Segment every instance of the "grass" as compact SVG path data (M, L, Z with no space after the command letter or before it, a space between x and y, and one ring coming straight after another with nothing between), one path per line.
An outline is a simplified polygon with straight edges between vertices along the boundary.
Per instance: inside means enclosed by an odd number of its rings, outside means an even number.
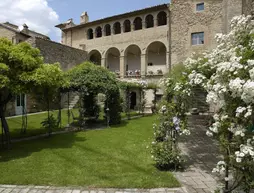
M27 116L27 123L28 121L27 127L27 132L25 133L21 133L22 121L22 117L18 117L8 118L7 120L10 130L11 138L14 139L24 138L27 137L34 136L47 133L47 130L42 127L41 124L42 121L47 118L47 113L41 113L39 114L31 114ZM67 126L68 122L68 117L67 110L62 110L62 127L60 128L55 129L52 131L60 131L64 129ZM73 113L75 117L78 117L78 109L72 109ZM53 114L56 119L57 119L58 115L58 111L52 111L51 113ZM136 111L130 112L131 117L139 115ZM103 122L103 113L100 113L99 122ZM127 118L126 114L125 113L121 113L122 119ZM71 122L72 124L73 120L72 114L70 117L70 124Z
M10 130L10 134L12 139L18 138L22 138L42 134L48 133L46 132L48 131L41 126L41 122L47 118L47 113L41 113L39 114L32 114L27 116L27 123L28 121L27 128L27 132L25 133L21 133L22 121L22 117L20 117L8 118L7 120ZM67 126L68 122L68 119L67 110L62 110L62 127L60 128L55 129L52 131L58 131L63 130L63 128ZM53 114L56 119L58 115L58 111L52 111L51 113ZM72 116L70 116L70 122L74 121L73 120ZM77 111L78 110L74 109L74 113L77 113Z
M151 117L146 117L122 123L122 125L102 130L92 130L84 132L72 133L58 135L43 139L23 142L12 144L12 150L3 152L0 152L0 169L1 173L0 184L31 184L35 185L76 186L82 186L98 188L139 188L178 187L179 183L170 172L160 171L155 168L150 153L150 146L153 134L152 124L155 120L156 116Z

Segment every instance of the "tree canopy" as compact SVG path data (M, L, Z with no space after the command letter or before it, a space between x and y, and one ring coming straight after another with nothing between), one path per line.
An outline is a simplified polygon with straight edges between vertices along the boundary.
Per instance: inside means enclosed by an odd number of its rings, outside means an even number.
M97 94L102 93L106 95L104 110L106 114L110 117L109 124L116 124L120 123L121 118L120 113L122 109L120 103L120 94L118 82L114 74L108 70L100 66L98 66L90 62L85 62L75 67L68 72L68 74L70 85L70 89L81 92L82 94L82 98L85 115L86 116L96 117L95 112L98 112L98 109L95 98Z
M2 126L4 130L5 135L7 139L8 144L10 140L9 131L8 125L5 119L5 107L7 104L16 94L25 93L36 90L38 88L54 88L61 87L64 85L68 85L67 81L65 81L63 72L60 68L59 64L43 64L43 58L38 49L34 48L29 44L24 42L19 44L14 45L8 39L4 38L0 38L0 115Z

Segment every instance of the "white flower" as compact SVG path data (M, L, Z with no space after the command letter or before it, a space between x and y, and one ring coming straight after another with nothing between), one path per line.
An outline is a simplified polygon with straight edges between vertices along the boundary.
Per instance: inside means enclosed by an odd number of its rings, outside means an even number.
M243 92L241 96L241 98L244 102L249 103L254 102L254 81L252 81L248 80L243 86Z
M197 71L192 71L192 73L188 75L190 85L201 85L206 79L206 77L205 76L201 74L196 72Z
M241 78L235 78L237 79L230 80L229 84L229 88L232 93L233 97L241 96L243 91L243 85L245 82L246 81L239 79Z
M236 110L236 117L240 117L241 114L245 111L246 111L247 108L245 107L238 107Z
M237 163L241 163L242 161L242 159L238 157L237 156L236 161Z
M213 133L209 131L207 131L206 134L207 136L212 137L213 135Z
M185 135L187 135L187 136L191 134L190 131L191 130L185 129L184 129L182 133Z

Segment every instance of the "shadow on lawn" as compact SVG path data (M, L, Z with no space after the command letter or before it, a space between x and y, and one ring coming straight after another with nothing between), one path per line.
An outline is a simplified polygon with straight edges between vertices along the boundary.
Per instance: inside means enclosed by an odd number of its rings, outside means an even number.
M82 141L82 142L86 140L84 137L79 137L78 138L77 133L72 132L74 133L61 134L49 137L26 141L11 144L11 149L9 150L4 149L0 149L0 163L2 162L6 162L12 160L18 159L30 156L32 153L39 152L45 149L52 149L52 150L56 149L71 148L75 142Z
M9 150L3 149L2 150L0 146L0 163L29 156L33 153L35 152L39 152L44 149L46 149L71 148L75 142L82 142L86 140L84 137L78 137L78 132L69 132L71 133L62 134L58 134L50 137L46 137L15 143L11 144L11 149ZM130 122L126 121L122 121L121 124L113 126L108 128L104 125L98 126L97 124L97 128L95 125L89 127L89 129L87 128L80 132L85 132L89 130L94 130L99 129L99 130L115 128L120 128L125 126Z

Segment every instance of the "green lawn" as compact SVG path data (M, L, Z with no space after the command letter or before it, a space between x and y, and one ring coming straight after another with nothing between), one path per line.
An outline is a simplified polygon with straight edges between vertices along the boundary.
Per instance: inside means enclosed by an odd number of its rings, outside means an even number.
M20 117L8 118L7 120L10 130L11 138L14 139L21 138L43 134L47 133L47 129L42 128L41 123L43 120L47 118L47 113L42 113L40 114L32 114L27 116L28 127L26 133L21 133L22 121L22 117ZM62 130L67 126L68 122L68 117L67 110L62 110L62 128L55 129L52 131L58 131ZM78 117L78 109L72 109L73 113L75 117ZM139 114L134 111L130 113L131 117L136 116ZM54 111L52 112L55 118L59 117L58 116L58 111ZM101 123L103 119L103 113L100 113L99 122ZM123 119L127 117L125 113L122 113L121 115ZM72 124L73 120L72 114L70 117L70 124L71 122Z
M99 188L106 188L110 187L121 188L145 188L168 187L176 187L180 185L170 172L163 172L156 169L150 155L150 146L153 134L152 124L155 120L156 116L151 117L146 117L126 122L119 126L101 130L94 130L72 133L58 135L48 138L29 141L12 144L12 150L3 152L0 152L0 169L1 173L0 184L19 184L52 185L61 186L70 185L75 185Z
M41 113L39 114L32 114L27 116L27 123L28 121L27 127L27 131L25 134L21 133L22 121L22 117L20 117L8 118L7 120L10 130L11 138L22 138L30 136L34 136L36 135L43 134L47 133L47 130L43 128L42 129L41 123L43 120L47 118L47 113ZM59 128L52 131L57 131L61 130L65 127L66 127L68 123L68 119L67 110L62 110L62 128ZM54 111L52 112L55 118L57 118L58 115L58 111ZM75 109L73 110L74 114L77 114L77 110ZM71 115L70 118L70 122L74 121L73 120Z

